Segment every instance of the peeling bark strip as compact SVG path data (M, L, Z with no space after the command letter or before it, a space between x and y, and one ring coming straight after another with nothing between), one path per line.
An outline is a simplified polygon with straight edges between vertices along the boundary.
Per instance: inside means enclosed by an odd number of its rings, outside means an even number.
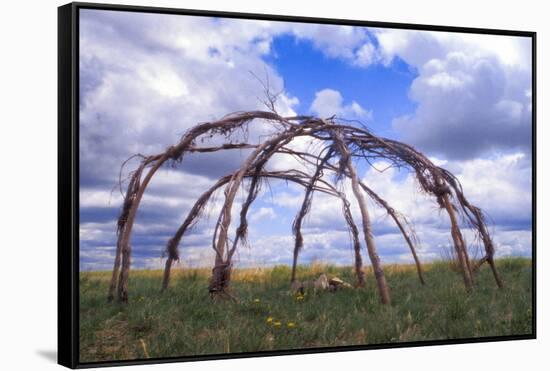
M482 211L468 201L459 182L453 174L435 165L425 156L407 144L374 135L364 128L340 122L334 118L324 119L308 116L284 117L277 114L270 104L272 111L255 111L230 114L219 120L200 124L190 129L177 144L158 154L149 156L135 155L123 163L121 170L129 160L136 157L142 159L135 171L131 173L117 225L118 236L112 275L107 300L117 299L122 302L129 302L128 286L131 258L131 236L138 208L147 187L158 170L168 162L175 164L181 162L185 153L236 150L248 150L248 157L235 172L220 179L199 197L174 235L167 243L165 252L167 256L161 290L168 288L172 264L180 259L179 246L186 231L196 223L215 191L225 186L224 201L213 235L212 246L216 253L209 290L212 295L220 294L233 298L228 291L231 276L232 258L240 243L246 241L248 225L247 214L260 191L264 179L277 179L294 182L304 188L304 200L293 224L295 240L291 281L295 281L297 259L303 244L302 226L304 218L310 210L314 192L320 192L338 198L342 204L342 211L353 240L355 268L358 286L364 285L359 234L346 195L337 189L337 184L324 178L325 171L336 175L336 183L345 177L351 180L353 194L359 206L364 237L369 257L374 271L381 303L390 304L390 295L375 243L365 196L370 198L390 215L403 236L412 254L420 281L424 283L422 267L416 251L416 237L412 225L387 202L360 180L353 164L353 158L371 164L373 160L385 160L391 167L413 169L422 190L433 197L448 214L451 221L451 232L466 287L472 290L474 283L473 274L485 261L490 265L497 285L504 286L494 263L494 246ZM467 247L460 231L459 217L480 237L485 249L485 256L474 264L470 263ZM244 177L250 179L246 197L240 211L240 222L231 245L229 241L232 208L236 194L243 184ZM266 125L277 131L259 143L235 142L231 139L240 132L246 140L249 127L253 125ZM308 166L308 170L288 169L281 171L267 171L266 166L274 155L292 157ZM299 136L327 146L317 154L302 151L286 146ZM217 146L201 147L195 143L211 136L225 138L228 142Z

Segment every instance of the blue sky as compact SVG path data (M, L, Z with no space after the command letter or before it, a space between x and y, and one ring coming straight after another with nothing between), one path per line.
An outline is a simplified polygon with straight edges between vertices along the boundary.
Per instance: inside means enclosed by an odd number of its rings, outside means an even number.
M453 171L464 185L467 197L490 215L498 255L531 255L531 61L530 38L512 37L260 21L91 10L81 10L80 50L80 188L81 270L110 269L114 258L116 222L122 199L116 187L120 164L133 153L156 154L174 143L191 126L236 111L262 109L262 87L257 79L268 80L273 91L281 92L276 106L281 115L308 114L361 121L376 134L408 142L426 153L434 162ZM196 199L217 177L234 171L247 153L233 151L223 154L189 155L178 168L163 168L153 180L140 208L132 241L134 268L160 267L162 250ZM239 249L238 266L285 264L291 261L293 242L291 226L303 194L296 186L271 181L250 210L250 246ZM426 261L440 258L450 243L448 222L432 200L419 193L413 175L405 171L389 170L381 173L362 163L357 164L361 178L411 220L421 240L420 257ZM351 264L353 253L338 203L317 194L304 228L305 246L300 261L306 263L314 259L340 264ZM185 236L180 247L183 266L200 266L212 264L211 233L223 194L217 195L204 219ZM383 263L412 262L401 236L381 210L371 205L376 239ZM268 165L275 170L299 165L279 155ZM261 123L251 133L252 141L269 132ZM465 230L466 239L474 245L470 231ZM303 149L308 143L298 142L290 144ZM349 185L344 182L341 190L349 192ZM130 163L124 175L137 163ZM374 164L383 170L384 162Z
M285 79L285 88L301 101L295 109L300 113L307 114L311 113L309 109L315 98L315 93L327 88L336 90L349 100L366 103L371 107L376 107L376 119L371 120L369 127L380 135L397 137L398 133L393 132L391 123L394 118L414 111L416 104L408 98L408 89L417 74L415 70L397 57L389 66L374 65L367 69L347 63L343 60L327 57L308 40L297 40L293 35L282 35L273 40L272 53L265 58ZM368 87L383 86L383 89L373 89Z

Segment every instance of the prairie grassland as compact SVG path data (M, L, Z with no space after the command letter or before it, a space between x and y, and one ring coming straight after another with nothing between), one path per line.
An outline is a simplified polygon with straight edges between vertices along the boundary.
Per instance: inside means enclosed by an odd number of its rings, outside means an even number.
M210 269L174 269L169 290L161 294L160 290L162 271L142 270L132 271L130 279L130 304L106 303L110 272L84 272L80 274L80 342L81 362L116 360L290 349L314 347L369 344L527 334L532 333L531 281L532 269L530 258L499 259L497 264L507 286L502 290L496 288L490 271L486 265L477 273L475 291L466 292L460 275L449 268L449 263L438 262L425 265L427 286L419 284L413 265L385 265L385 271L392 295L392 306L384 306L379 303L372 271L367 268L367 287L360 289L345 289L335 292L307 293L302 298L289 292L290 267L238 269L233 272L231 289L238 301L220 300L213 302L206 291ZM314 279L322 272L354 283L353 268L316 264L299 267L299 279Z

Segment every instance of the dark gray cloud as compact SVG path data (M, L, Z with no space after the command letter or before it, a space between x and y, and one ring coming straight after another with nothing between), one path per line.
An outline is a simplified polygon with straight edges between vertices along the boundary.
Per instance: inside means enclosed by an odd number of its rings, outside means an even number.
M500 151L507 152L521 151L526 153L530 152L532 136L531 121L530 72L512 69L507 70L497 58L474 58L459 54L451 54L441 61L432 61L422 67L420 76L413 82L410 93L411 98L419 104L414 115L396 120L395 129L402 134L404 139L430 154L451 159L470 159Z
M394 129L402 139L433 155L449 159L465 160L500 152L511 153L519 151L529 154L531 147L531 42L530 38L483 35L451 34L420 31L388 30L377 30L376 34L379 44L377 51L381 63L390 64L394 58L401 58L419 73L410 88L409 97L418 104L416 111L395 120Z

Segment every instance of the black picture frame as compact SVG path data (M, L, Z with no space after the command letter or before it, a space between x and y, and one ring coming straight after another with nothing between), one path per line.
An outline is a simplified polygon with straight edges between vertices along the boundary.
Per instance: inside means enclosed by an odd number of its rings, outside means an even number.
M83 3L76 2L58 7L58 363L69 368L81 368L191 361L330 352L439 345L517 340L536 339L536 205L536 113L537 109L536 76L536 32L479 28L473 28L385 22L260 14L122 5ZM385 344L298 349L292 350L194 356L85 363L79 362L79 178L79 13L81 9L117 10L121 11L222 17L231 18L359 26L482 34L520 36L531 38L532 46L532 157L532 256L533 268L532 281L533 299L532 334L449 340L433 340Z

